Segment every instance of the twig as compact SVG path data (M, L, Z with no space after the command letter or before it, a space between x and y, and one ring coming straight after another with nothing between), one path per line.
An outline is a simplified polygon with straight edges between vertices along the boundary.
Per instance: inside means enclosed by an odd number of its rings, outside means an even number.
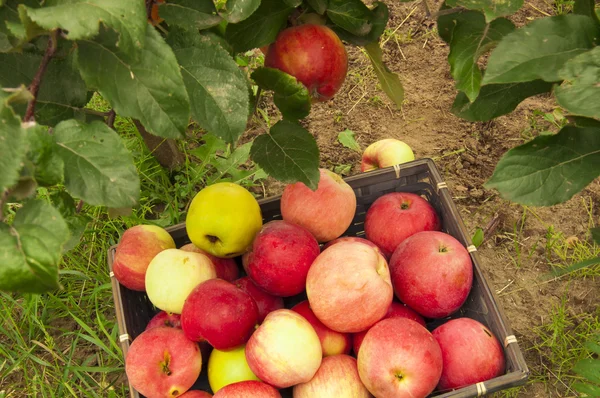
M259 105L260 100L262 93L262 88L260 87L258 87L257 91L256 98L254 106L254 110L253 113L256 113Z
M84 203L84 201L82 200L80 200L77 205L75 210L76 214L79 214L81 211L83 207Z
M115 113L114 109L110 109L112 110L108 112L106 123L107 124L109 128L114 129L114 124L116 116L116 111Z
M152 18L152 9L155 2L155 0L146 0L146 4L147 18L150 19Z
M35 120L34 116L37 97L42 78L47 68L49 63L56 51L57 45L57 31L51 31L50 35L45 53L32 82L29 87L29 90L34 98L29 103L26 110L24 121L26 122Z

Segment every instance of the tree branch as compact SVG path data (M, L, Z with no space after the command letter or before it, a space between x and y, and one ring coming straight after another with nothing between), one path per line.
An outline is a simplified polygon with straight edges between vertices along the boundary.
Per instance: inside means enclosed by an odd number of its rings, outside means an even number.
M146 4L147 18L150 19L152 18L152 8L155 2L155 0L146 0Z
M25 122L36 120L34 116L37 97L42 78L47 68L50 61L56 52L57 44L57 31L51 31L50 35L45 53L32 82L29 87L29 90L33 96L33 99L29 102L24 119Z
M107 124L109 128L114 129L114 124L116 116L116 112L114 110L112 108L110 112L108 112L106 123Z

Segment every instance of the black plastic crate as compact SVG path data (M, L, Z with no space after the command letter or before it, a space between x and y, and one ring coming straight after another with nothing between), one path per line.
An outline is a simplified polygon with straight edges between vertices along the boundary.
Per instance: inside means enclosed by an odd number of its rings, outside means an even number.
M344 179L355 191L357 199L357 207L354 220L343 236L364 236L363 226L365 215L370 206L378 197L391 192L412 192L420 195L429 201L436 210L442 221L442 230L456 238L469 250L474 267L473 284L469 297L459 311L449 317L431 321L426 325L430 331L450 318L467 317L477 320L487 326L504 346L506 362L505 374L490 380L447 392L435 391L430 397L443 398L465 398L478 397L505 389L525 384L529 375L529 371L515 337L495 296L489 287L481 270L479 258L451 196L446 184L442 179L433 161L429 159L423 159L350 177ZM125 356L131 343L145 328L150 319L158 312L149 301L145 293L130 290L120 285L112 273L112 267L116 246L111 246L108 255L108 264L110 272L121 346ZM272 220L281 219L280 208L280 195L259 201L265 223ZM178 247L190 242L186 233L185 224L181 223L167 229ZM202 372L193 389L210 390L206 372L207 364L203 363ZM305 294L284 299L287 308L306 298ZM279 390L283 397L291 397L292 388ZM144 397L130 387L132 398ZM241 275L245 275L241 263L241 259L237 258Z

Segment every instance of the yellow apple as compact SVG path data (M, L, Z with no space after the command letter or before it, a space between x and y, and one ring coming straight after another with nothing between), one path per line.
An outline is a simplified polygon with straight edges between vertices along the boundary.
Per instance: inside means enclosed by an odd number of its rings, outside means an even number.
M230 384L243 381L254 380L261 381L251 370L247 362L245 354L245 344L229 350L221 350L213 349L208 360L208 381L213 393Z
M242 254L250 248L255 236L262 227L262 216L259 204L252 194L247 190L239 185L232 183L225 182L211 185L206 187L196 194L190 205L186 220L186 228L188 236L192 243L199 248L215 256L225 258L231 258Z
M395 139L382 139L368 146L363 153L361 164L361 171L363 172L392 166L408 162L414 160L415 157L411 147L402 141Z

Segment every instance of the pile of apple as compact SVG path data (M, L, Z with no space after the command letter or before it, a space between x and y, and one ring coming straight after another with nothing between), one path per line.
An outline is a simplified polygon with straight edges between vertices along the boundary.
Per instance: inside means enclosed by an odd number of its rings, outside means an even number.
M146 397L211 397L208 392L191 390L206 362L209 383L215 397L281 397L281 389L289 389L295 398L392 397L426 397L434 391L448 390L488 380L504 373L505 363L503 348L489 329L474 319L460 317L449 320L463 305L473 285L473 268L470 255L457 239L441 231L441 219L429 202L413 193L397 192L382 195L368 208L364 224L365 238L342 236L354 220L357 200L354 191L340 176L322 168L317 191L312 191L300 182L285 187L280 203L282 219L263 223L260 207L252 195L238 184L220 183L206 187L192 200L186 220L186 229L191 243L178 248L169 234L161 228L146 225L133 227L124 233L116 250L113 272L120 283L130 289L146 291L150 301L160 311L148 324L147 329L134 339L125 359L126 373L132 386ZM426 326L435 320L441 325L430 331ZM242 259L243 272L234 258Z

